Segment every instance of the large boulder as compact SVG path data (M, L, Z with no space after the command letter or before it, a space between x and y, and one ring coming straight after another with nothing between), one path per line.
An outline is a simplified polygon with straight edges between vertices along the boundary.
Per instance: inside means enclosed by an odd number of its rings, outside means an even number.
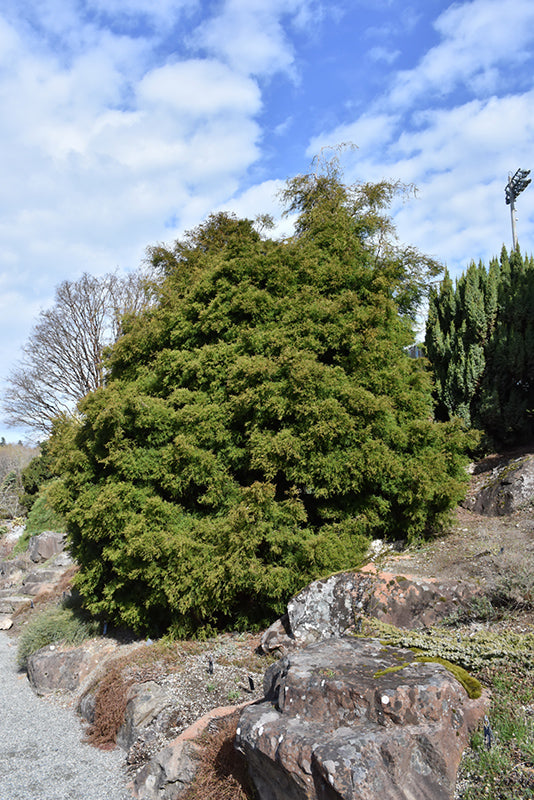
M38 563L46 561L59 553L63 552L65 545L65 534L52 531L45 531L38 535L31 538L28 550L30 557L33 562Z
M267 670L264 683L265 701L248 707L241 713L235 744L245 755L251 776L260 800L447 800L453 797L457 768L471 731L487 709L487 697L470 700L465 689L448 670L436 663L417 663L412 651L382 646L379 641L368 639L333 638L290 653Z
M478 493L464 501L463 505L475 513L488 516L504 516L534 504L534 456L530 455L514 460L495 468L485 485Z
M301 647L316 641L341 636L358 626L358 617L369 616L396 626L411 629L423 628L434 624L467 603L475 596L480 594L480 587L461 581L441 581L379 571L372 562L357 572L338 573L326 579L313 582L289 601L286 615L276 622L263 634L260 646L264 652L270 652L277 649L286 652L297 646Z
M196 742L188 740L180 740L171 744L160 751L145 765L135 778L132 788L134 797L140 800L177 800L187 791L197 772L199 747Z
M117 744L125 750L129 750L142 732L170 706L174 706L174 699L170 690L153 681L147 681L142 683L132 685L129 690L124 722L118 732L117 737Z
M40 695L50 694L58 690L74 691L78 689L83 681L92 671L98 662L97 658L91 650L84 646L63 650L54 645L50 645L29 656L27 660L27 670L29 682L36 693Z

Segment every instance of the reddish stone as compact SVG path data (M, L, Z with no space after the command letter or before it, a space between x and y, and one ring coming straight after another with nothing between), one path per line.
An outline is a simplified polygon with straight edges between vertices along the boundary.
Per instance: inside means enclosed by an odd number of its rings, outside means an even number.
M260 800L434 800L449 800L453 797L457 768L471 731L487 709L487 696L471 701L461 684L442 665L417 663L412 651L382 646L377 640L332 638L291 653L269 669L265 677L266 702L248 707L241 715L236 743L245 756Z

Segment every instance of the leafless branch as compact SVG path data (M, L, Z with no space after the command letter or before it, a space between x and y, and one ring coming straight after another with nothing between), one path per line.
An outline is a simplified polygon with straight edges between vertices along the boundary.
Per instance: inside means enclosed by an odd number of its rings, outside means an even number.
M71 414L79 400L102 385L105 379L102 355L104 348L114 342L122 334L122 320L125 314L136 314L150 303L146 278L142 273L136 272L123 277L112 273L99 278L84 274L78 281L65 281L58 286L53 307L41 313L22 351L22 358L8 377L8 388L2 401L6 421L9 425L25 427L46 435L50 432L53 420L60 416Z

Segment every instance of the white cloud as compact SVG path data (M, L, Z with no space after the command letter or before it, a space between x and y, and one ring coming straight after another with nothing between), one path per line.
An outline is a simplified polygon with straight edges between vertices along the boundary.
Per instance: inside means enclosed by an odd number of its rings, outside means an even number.
M361 116L353 122L342 125L311 140L307 152L310 157L319 152L324 147L334 146L339 143L351 143L361 150L375 149L389 143L399 122L395 116L384 113L369 113Z
M294 74L294 54L292 46L282 23L283 16L291 16L297 25L310 24L311 16L308 12L312 4L312 0L249 0L245 3L240 0L225 0L221 13L205 22L198 30L195 36L195 42L217 57L223 59L235 70L245 74L270 75L279 71Z
M496 90L505 79L497 67L501 61L520 63L532 54L532 44L534 40L534 4L529 0L514 0L505 4L500 0L472 0L472 2L454 3L437 19L435 27L442 37L442 42L427 52L415 69L399 73L394 88L389 97L389 101L399 106L413 101L423 93L434 92L441 96L450 92L460 84L475 90L485 89L488 93Z
M137 94L141 102L159 107L168 106L175 112L188 117L208 116L213 117L223 113L234 115L244 114L253 115L259 111L261 104L260 94L257 84L250 79L234 72L229 67L214 60L205 60L195 59L166 65L153 70L143 77L137 89Z
M379 62L386 62L387 64L391 64L398 59L401 54L401 50L394 50L381 46L375 46L369 50L367 55L372 61Z
M3 324L10 330L0 351L0 378L5 377L19 347L27 337L40 307L46 307L52 301L54 288L61 280L77 278L84 270L96 275L120 268L137 268L148 244L176 237L234 194L244 173L259 156L260 129L256 120L262 101L257 82L218 59L183 58L179 52L158 54L157 15L169 25L192 6L187 2L102 2L95 0L85 6L91 13L80 16L81 4L72 0L48 0L28 6L8 0L0 11L0 163L3 190L0 194L0 285L10 308L0 307ZM141 27L126 34L123 12L152 15L151 27ZM119 5L121 15L117 25L107 24ZM166 28L161 35L168 38L177 32Z
M534 138L534 123L529 112L534 102L534 90L523 95L491 98L486 101L472 101L451 109L429 110L418 115L419 129L403 132L398 138L392 137L387 147L373 151L373 147L358 152L357 165L358 175L375 180L387 176L418 185L418 199L396 210L396 219L402 239L417 245L421 249L447 261L453 270L462 268L472 259L487 259L499 253L502 243L510 244L510 228L509 211L504 204L504 189L508 172L531 164L531 144ZM532 227L524 223L534 211L534 196L526 191L518 203L520 218L520 239L527 249L534 246Z
M79 52L87 46L109 26L117 35L121 32L138 36L141 30L143 37L166 32L182 19L186 18L200 6L202 0L121 0L46 0L23 3L18 0L2 0L2 13L24 28L25 37L32 38L36 47L53 46L61 57L68 57Z
M401 238L446 261L455 270L463 268L470 259L488 259L499 252L503 243L510 244L510 213L504 202L504 188L509 171L531 165L534 130L532 81L527 79L529 89L521 90L521 80L514 77L517 66L532 57L534 38L534 5L528 0L518 0L505 4L495 0L474 0L450 5L437 19L435 26L442 39L429 50L414 69L394 74L388 88L371 103L365 113L342 125L324 132L310 143L309 152L316 152L321 145L350 140L360 147L355 157L347 159L349 180L379 180L386 177L416 184L419 190L417 201L395 207L395 216ZM534 230L525 222L534 215L534 191L519 198L520 242L527 250L534 246Z
M271 179L255 185L220 206L220 210L228 210L240 216L252 219L257 215L262 214L270 214L274 216L279 216L281 209L279 195L286 183L281 180Z
M20 41L19 37L14 28L10 25L6 19L0 18L0 57L3 69L8 70L13 58L17 51Z

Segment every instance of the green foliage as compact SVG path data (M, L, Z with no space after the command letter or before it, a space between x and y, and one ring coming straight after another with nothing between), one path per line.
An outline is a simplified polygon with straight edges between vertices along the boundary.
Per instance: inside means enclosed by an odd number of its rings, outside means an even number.
M151 634L168 629L176 635L261 625L283 611L288 598L313 578L359 564L371 536L416 537L442 521L464 491L464 433L459 425L433 423L430 379L419 362L406 356L405 347L413 341L410 314L428 268L415 257L407 260L386 244L387 221L380 210L396 188L388 185L351 190L330 171L326 178L306 175L289 183L288 196L300 213L296 236L286 241L263 240L250 221L215 215L170 250L158 246L151 256L164 275L155 307L126 322L124 335L109 352L107 386L88 395L79 406L80 421L58 422L50 443L59 480L51 490L55 507L66 516L71 550L81 568L76 583L91 612Z
M534 322L531 312L534 301L534 260L513 252L510 258L503 247L500 260L493 259L487 270L483 264L472 264L454 285L447 274L438 290L431 291L425 345L434 373L437 418L445 420L458 415L466 424L482 428L490 438L499 444L509 445L523 442L534 434L532 411L534 404Z
M61 607L53 607L35 615L27 624L23 630L18 640L17 661L19 669L25 669L28 657L43 647L53 644L64 643L75 645L79 644L88 638L98 635L99 631L99 626L97 622L88 619L74 609Z
M22 471L21 476L22 485L24 492L21 497L21 504L30 512L42 486L53 478L47 441L40 445L40 452L29 463Z
M42 532L52 530L61 533L66 531L66 519L54 509L51 503L50 497L53 492L53 488L54 482L52 481L47 484L42 485L32 504L26 523L24 531L17 541L11 555L17 555L25 551L28 547L30 538L37 535Z
M54 480L42 486L28 516L25 532L28 536L34 536L47 530L52 530L60 533L66 531L66 520L54 510L50 498L54 488Z

